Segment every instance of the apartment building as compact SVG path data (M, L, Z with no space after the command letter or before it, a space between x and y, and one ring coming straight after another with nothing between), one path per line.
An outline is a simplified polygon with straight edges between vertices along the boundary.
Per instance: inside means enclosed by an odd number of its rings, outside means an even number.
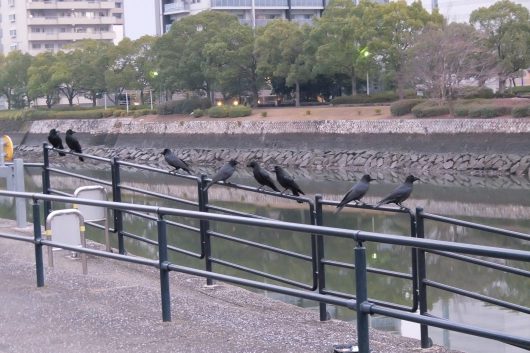
M462 22L460 23L468 22L470 16L473 11L481 7L488 7L496 3L499 0L466 0L468 1L460 0L406 0L409 4L416 1L420 1L426 10L431 11L435 8L450 22ZM511 0L512 2L523 5L530 10L530 0Z
M93 39L117 43L123 39L123 0L0 0L0 51L7 53L13 50L17 50L34 55L44 51L57 52L67 44L84 39Z

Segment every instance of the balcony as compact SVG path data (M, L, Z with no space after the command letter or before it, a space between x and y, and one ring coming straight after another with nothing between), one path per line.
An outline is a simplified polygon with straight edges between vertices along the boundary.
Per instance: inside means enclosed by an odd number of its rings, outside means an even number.
M321 0L291 0L291 8L296 9L324 9L323 1Z
M182 2L182 1L166 4L164 6L164 15L168 15L182 13L189 13L190 11L190 5Z
M250 9L252 6L252 0L212 0L212 9ZM255 8L265 8L284 9L288 9L288 5L287 0L254 0L254 4Z
M83 33L69 32L65 32L61 33L28 33L28 41L73 41L86 39L107 40L114 40L115 36L115 32L87 32Z
M44 17L32 17L28 18L28 25L110 25L119 24L119 20L114 17L109 16L105 17L99 17L95 18L85 17L49 16Z
M28 9L42 10L47 9L99 9L111 9L115 8L115 1L70 1L36 0L31 0L33 1L28 1L27 6Z

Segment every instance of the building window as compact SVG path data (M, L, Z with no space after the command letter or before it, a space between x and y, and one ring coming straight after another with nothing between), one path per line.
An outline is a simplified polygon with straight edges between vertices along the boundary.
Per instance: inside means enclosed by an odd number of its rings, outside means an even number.
M16 38L17 35L16 30L10 30L9 33L11 38Z
M18 48L18 44L16 43L12 44L10 46L11 51L12 50L17 50Z
M8 4L10 7L14 7L15 3L15 0L8 0Z
M122 18L122 14L120 13L116 13L114 14L113 14L116 19L121 19Z
M14 14L9 14L8 18L10 22L15 22L16 20L16 15Z
M39 43L32 43L32 49L39 49L41 48L41 44Z
M44 45L45 49L49 50L53 50L54 48L54 44L52 43L47 43Z
M122 7L122 3L120 2L116 2L115 5L116 8L121 8Z

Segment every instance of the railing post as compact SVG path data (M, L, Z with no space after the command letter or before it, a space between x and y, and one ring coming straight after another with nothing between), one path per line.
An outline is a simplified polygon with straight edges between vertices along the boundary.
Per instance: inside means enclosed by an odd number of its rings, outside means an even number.
M358 241L357 245L355 248L355 275L356 297L357 330L359 353L370 353L369 344L369 313L363 312L362 307L367 301L368 296L367 289L366 253L366 250L362 242Z
M320 294L323 294L325 287L325 271L323 261L325 255L324 252L324 241L323 236L319 234L316 236L317 240L317 262L318 284L318 289ZM322 200L322 195L318 194L315 197L315 224L321 226L323 225ZM320 302L319 305L320 321L325 321L329 320L329 316L327 311L327 307L326 303Z
M412 300L413 302L411 310L413 312L417 311L418 307L418 273L417 258L418 260L417 252L417 248L411 247L411 265L412 287ZM410 233L411 237L416 238L417 236L417 223L416 216L413 212L409 212L410 218Z
M35 253L36 271L37 287L44 287L44 275L43 256L41 240L42 236L41 230L40 213L40 207L37 200L34 198L32 207L33 213L34 242L35 246Z
M42 180L43 194L50 194L50 183L49 160L49 153L48 144L44 142L43 147L43 163ZM44 220L48 216L51 211L51 201L43 200L44 212Z
M119 163L117 157L113 157L111 161L112 192L113 200L115 202L122 202L120 185L121 181L120 174L120 168ZM113 210L114 218L114 230L117 235L118 239L118 249L120 254L125 254L125 247L123 233L123 215L121 210L115 209Z
M205 270L209 272L213 271L212 270L211 255L211 241L209 233L209 221L200 219L200 223L201 245L201 251L205 261ZM199 200L199 212L208 212L207 204L209 203L208 196L208 191L204 189L207 183L207 174L201 174L200 181L198 184ZM207 285L212 285L214 281L210 278L206 278Z
M424 281L427 275L426 270L425 251L422 249L417 249L418 280L418 287L419 305L420 315L426 315L428 311L427 303L427 287ZM417 238L424 239L424 227L423 208L416 208L416 220ZM428 325L422 324L420 325L421 345L422 348L428 348L432 346L432 342L429 337L428 332Z
M171 321L170 287L169 282L168 256L167 245L166 223L161 214L157 222L159 257L160 280L161 292L162 316L164 322L168 322Z

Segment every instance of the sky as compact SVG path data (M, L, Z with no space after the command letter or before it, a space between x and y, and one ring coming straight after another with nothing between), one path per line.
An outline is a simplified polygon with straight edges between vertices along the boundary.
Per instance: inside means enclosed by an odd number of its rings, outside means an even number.
M144 35L156 35L155 14L155 0L124 0L124 12L125 36L133 40L137 39Z

